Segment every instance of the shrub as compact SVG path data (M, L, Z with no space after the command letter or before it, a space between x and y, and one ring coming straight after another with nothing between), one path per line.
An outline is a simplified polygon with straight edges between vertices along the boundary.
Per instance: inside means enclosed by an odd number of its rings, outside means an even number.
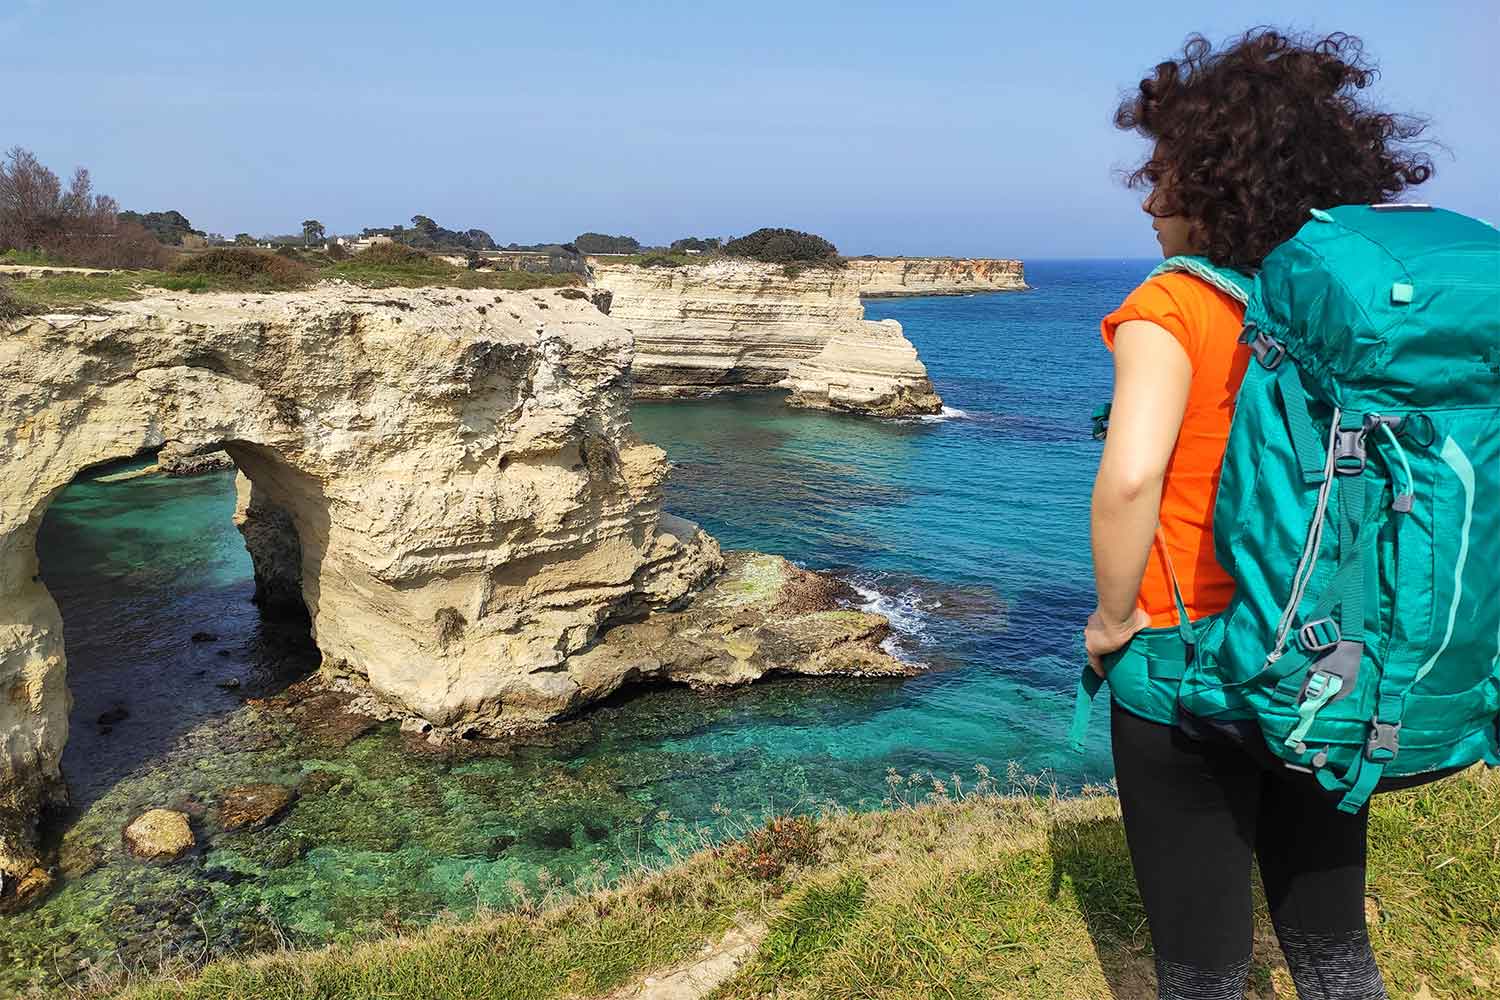
M351 263L385 266L408 266L434 263L432 256L424 251L396 242L379 242L356 253L350 259Z
M705 238L689 237L676 240L672 242L669 249L674 252L685 252L689 251L708 252L719 250L722 241L718 238Z
M634 259L633 263L643 267L654 267L677 268L685 266L685 261L681 258L672 254L658 251L643 254Z
M764 826L752 831L741 841L729 849L735 865L750 877L760 881L772 881L781 877L789 866L811 866L819 860L819 832L814 821L805 816L787 817L778 815Z
M0 281L0 323L5 323L25 315L29 311L12 295L8 281Z
M730 255L770 263L816 265L840 265L844 262L838 255L837 249L831 242L813 234L785 228L763 228L730 241L724 247L724 252Z
M296 261L276 254L235 247L221 247L183 259L173 270L174 275L201 276L207 280L203 283L185 286L196 290L211 287L284 288L298 287L309 282L314 276L312 270Z

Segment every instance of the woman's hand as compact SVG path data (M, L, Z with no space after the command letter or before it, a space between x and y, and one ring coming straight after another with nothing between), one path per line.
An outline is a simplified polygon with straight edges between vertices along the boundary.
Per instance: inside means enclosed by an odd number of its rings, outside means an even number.
M1123 623L1108 622L1098 610L1090 615L1084 631L1085 645L1091 669L1101 678L1106 677L1102 662L1103 657L1121 649L1141 630L1150 626L1150 617L1139 607L1132 610L1131 618Z

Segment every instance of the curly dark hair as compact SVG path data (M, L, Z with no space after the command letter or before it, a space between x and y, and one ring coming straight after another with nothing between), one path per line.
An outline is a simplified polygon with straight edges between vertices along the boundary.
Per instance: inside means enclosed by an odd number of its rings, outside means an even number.
M1188 37L1181 58L1160 63L1117 108L1114 125L1157 140L1152 155L1126 178L1130 188L1155 188L1151 211L1156 216L1181 215L1191 221L1193 237L1213 263L1254 272L1271 249L1292 236L1308 218L1309 208L1388 201L1408 187L1428 180L1434 171L1430 158L1410 146L1426 130L1426 120L1365 107L1355 94L1377 78L1377 69L1366 59L1360 39L1340 32L1318 39L1296 37L1270 28L1255 28L1217 52L1201 34Z

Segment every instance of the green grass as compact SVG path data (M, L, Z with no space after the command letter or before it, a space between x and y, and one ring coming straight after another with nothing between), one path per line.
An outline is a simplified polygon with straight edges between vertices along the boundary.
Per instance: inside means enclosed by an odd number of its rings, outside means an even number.
M404 262L365 262L356 256L324 269L321 273L324 278L335 278L370 288L436 286L475 289L519 290L568 286L582 284L581 276L570 274L550 274L522 271L468 270L431 257Z
M606 264L627 264L639 266L672 268L688 266L700 266L723 258L723 254L716 252L707 252L700 254L691 254L667 251L652 251L632 255L602 258Z
M711 995L712 1000L875 998L1030 998L1052 1000L1153 997L1150 943L1113 797L1099 792L1065 800L1049 794L996 795L983 773L977 790L960 793L955 780L891 776L891 809L865 814L830 813L818 819L815 838L752 835L739 846L705 849L660 873L574 898L365 944L212 963L197 973L140 982L124 994L133 1000L276 1000L488 996L526 998L596 997L693 956L733 925L761 925L765 933L752 960ZM1371 829L1370 905L1372 938L1393 997L1492 998L1500 981L1500 773L1474 770L1438 785L1377 798ZM1255 952L1255 997L1293 996L1261 904ZM779 850L786 864L766 864L765 853Z
M0 264L15 265L60 267L71 266L62 261L51 258L39 251L29 250L22 250L13 248L0 253Z
M110 272L95 275L73 273L60 273L38 278L15 279L6 282L11 296L22 310L33 313L78 310L100 303L136 298L140 294L137 290L143 279L143 272Z

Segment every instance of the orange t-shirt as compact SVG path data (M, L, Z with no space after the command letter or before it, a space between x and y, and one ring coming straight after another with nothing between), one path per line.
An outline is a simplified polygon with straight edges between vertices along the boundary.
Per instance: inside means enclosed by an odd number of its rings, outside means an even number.
M1113 350L1115 330L1123 321L1140 320L1152 321L1174 335L1190 358L1193 375L1182 426L1165 474L1160 512L1160 525L1191 619L1223 611L1234 593L1233 581L1215 560L1212 527L1212 513L1236 395L1250 356L1248 347L1237 342L1242 328L1243 308L1235 299L1187 273L1171 272L1151 278L1135 289L1101 324L1104 341ZM1142 583L1138 605L1150 615L1153 627L1175 624L1176 616L1169 573L1158 544L1153 546Z

